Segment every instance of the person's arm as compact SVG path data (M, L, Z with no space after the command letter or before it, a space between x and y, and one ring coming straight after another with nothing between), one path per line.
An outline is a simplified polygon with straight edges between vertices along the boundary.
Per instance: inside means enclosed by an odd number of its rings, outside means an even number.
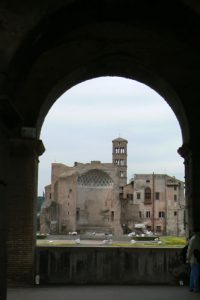
M193 240L192 238L189 242L187 251L187 255L186 256L187 262L191 262L190 261L193 251Z

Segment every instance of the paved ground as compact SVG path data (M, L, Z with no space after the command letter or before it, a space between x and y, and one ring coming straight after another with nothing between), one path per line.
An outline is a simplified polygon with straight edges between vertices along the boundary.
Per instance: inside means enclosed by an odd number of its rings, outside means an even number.
M190 300L200 299L200 294L194 293L189 292L187 286L176 286L178 287L170 286L112 286L107 286L59 286L27 288L10 288L8 291L8 295L7 300L80 300L78 299L85 300L174 300Z

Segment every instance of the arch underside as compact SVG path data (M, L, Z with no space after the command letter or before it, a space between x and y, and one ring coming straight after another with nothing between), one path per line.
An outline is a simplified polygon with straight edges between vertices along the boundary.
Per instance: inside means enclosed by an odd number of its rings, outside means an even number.
M188 123L190 116L190 110L187 103L189 92L188 88L196 87L198 71L196 66L199 61L199 49L195 47L196 37L198 33L198 25L193 31L193 35L189 34L193 21L197 26L199 22L195 13L186 9L185 5L181 6L175 1L163 1L161 8L159 1L154 1L153 5L144 0L139 3L135 1L127 1L126 5L120 1L102 1L102 5L95 1L83 5L81 1L74 1L59 10L59 0L57 10L49 11L45 18L41 16L36 26L27 33L16 54L11 61L8 71L9 76L12 80L5 82L4 91L11 104L19 127L31 127L36 128L38 138L45 117L53 104L60 95L75 85L86 80L102 76L119 76L140 81L157 91L167 102L175 113L180 125L184 143L190 140L192 122ZM193 79L188 72L191 68L193 72ZM187 81L187 86L182 82ZM187 24L184 22L187 16ZM191 98L191 102L196 100Z
M200 170L199 147L200 134L199 127L199 105L200 86L199 81L200 59L199 52L200 48L199 39L200 33L199 2L194 0L100 0L66 0L20 1L20 5L14 0L0 2L0 134L1 141L0 146L1 161L0 159L1 236L0 275L3 299L6 299L6 274L10 282L33 283L35 243L34 235L35 231L34 211L37 188L37 179L38 157L41 153L38 141L42 125L49 110L60 95L78 83L101 76L119 76L139 81L151 87L165 99L172 109L180 124L184 146L179 153L185 158L186 195L187 201L189 231L199 226Z

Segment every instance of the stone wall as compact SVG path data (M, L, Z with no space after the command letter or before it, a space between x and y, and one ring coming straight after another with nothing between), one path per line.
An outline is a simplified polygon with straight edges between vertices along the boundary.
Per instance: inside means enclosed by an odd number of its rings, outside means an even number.
M38 247L36 250L36 274L40 274L40 284L115 284L177 284L181 277L179 274L181 271L182 266L180 260L180 249L142 248L133 248L85 247Z

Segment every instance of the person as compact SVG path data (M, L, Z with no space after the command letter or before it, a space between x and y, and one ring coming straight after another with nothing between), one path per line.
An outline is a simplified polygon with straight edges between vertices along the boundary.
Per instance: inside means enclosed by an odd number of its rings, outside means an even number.
M187 254L187 261L190 265L190 273L189 286L189 290L192 292L200 292L200 261L199 263L195 254L196 252L200 251L200 229L195 229L197 230L194 230L193 234L189 241L188 245Z
M189 242L190 241L188 241L185 246L181 249L180 255L181 261L184 265L185 264L187 263L187 253Z
M187 238L185 246L181 249L180 256L180 260L181 264L178 269L179 273L178 272L179 284L181 286L189 282L190 271L190 267L188 262L187 261L187 253L189 242L189 238Z

